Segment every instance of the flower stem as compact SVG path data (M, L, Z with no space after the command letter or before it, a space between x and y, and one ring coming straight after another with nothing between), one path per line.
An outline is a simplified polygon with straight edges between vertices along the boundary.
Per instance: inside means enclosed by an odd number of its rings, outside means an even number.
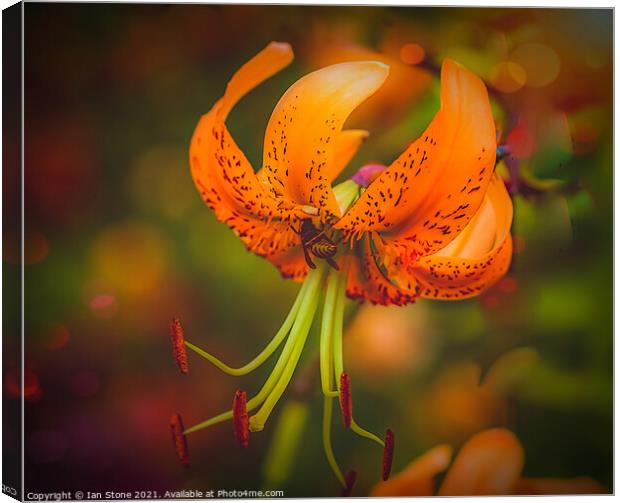
M276 423L270 446L266 455L263 469L264 479L264 488L269 489L280 486L288 480L298 454L303 434L308 418L309 411L307 402L293 399L286 402L283 406Z

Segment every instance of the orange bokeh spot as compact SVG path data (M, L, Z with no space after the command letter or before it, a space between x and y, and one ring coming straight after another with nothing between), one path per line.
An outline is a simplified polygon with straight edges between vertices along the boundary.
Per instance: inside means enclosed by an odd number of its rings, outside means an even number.
M24 399L30 401L36 401L41 397L42 391L40 387L38 376L33 372L29 370L25 370L24 375ZM21 398L21 373L19 369L12 369L5 375L5 391L10 397L17 398Z
M491 309L496 309L500 304L501 303L499 298L495 295L486 295L481 298L482 302L486 308Z
M24 264L29 265L41 262L47 257L49 250L49 243L47 239L42 233L35 231L26 231L24 237ZM3 260L10 264L21 264L21 236L6 236L3 248Z
M423 48L418 44L412 43L407 43L402 46L399 53L400 59L405 63L411 65L416 65L420 63L424 60L425 56L425 52Z
M519 46L512 52L511 59L523 69L527 76L527 85L533 87L543 87L553 82L559 76L561 65L559 57L555 50L546 45L538 43L526 43Z
M104 317L109 317L114 315L117 311L117 302L115 296L111 294L107 293L102 293L94 296L90 299L89 304L92 311L99 316Z
M518 284L515 278L508 276L503 279L499 284L499 288L502 292L507 294L514 293L518 288Z
M167 243L159 230L147 224L127 221L112 226L102 232L93 243L91 254L93 276L113 287L120 297L127 295L134 297L138 297L151 293L160 286L168 261L168 250ZM97 296L107 294L100 298L89 297L88 302L92 309L98 311L113 304L109 290L92 292Z
M516 254L523 252L525 248L526 244L525 239L520 236L514 234L513 239L513 253Z
M521 89L526 82L527 76L525 69L518 63L511 61L504 61L494 67L491 72L491 81L494 87L504 93L511 93Z
M517 158L521 159L530 157L534 152L536 148L536 141L532 132L527 128L520 118L517 124L508 136L506 141L509 146L511 155Z
M53 324L46 334L44 345L48 349L54 350L59 349L65 346L69 341L70 337L70 333L67 327L61 324Z

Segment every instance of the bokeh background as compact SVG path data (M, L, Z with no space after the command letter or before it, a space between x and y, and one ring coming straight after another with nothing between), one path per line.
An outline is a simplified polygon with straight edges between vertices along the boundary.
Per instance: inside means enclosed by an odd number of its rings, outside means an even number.
M291 304L298 286L282 279L272 265L249 253L226 226L217 222L193 186L187 161L189 140L197 120L221 94L233 71L273 39L292 43L296 62L240 102L228 124L255 167L260 163L264 127L280 94L301 75L325 65L375 52L393 68L385 89L356 112L349 124L370 130L371 136L344 176L370 161L390 162L428 123L439 106L436 67L448 56L471 68L488 83L502 143L510 143L514 155L499 167L513 193L515 253L509 276L478 299L449 303L422 301L402 309L349 305L345 357L352 376L357 418L379 433L389 426L398 433L394 471L439 442L460 446L471 434L495 425L514 430L526 449L525 475L563 477L590 475L612 490L612 10L589 10L185 5L25 4L26 349L26 490L63 490L284 489L287 496L333 496L340 491L321 450L321 400L318 387L304 397L304 413L286 417L303 422L287 474L273 474L265 463L278 420L272 420L244 452L236 445L229 422L190 436L191 467L185 470L177 461L167 424L171 413L179 411L189 425L229 408L234 391L239 385L251 392L260 387L266 369L245 378L231 378L190 354L190 375L179 375L172 358L167 327L173 315L183 319L187 338L236 365L248 360L271 338ZM343 430L337 417L333 428L336 454L342 466L359 470L355 494L364 495L380 477L381 449ZM17 372L6 366L4 397L18 401ZM305 356L311 362L316 335ZM9 249L4 262L16 263Z

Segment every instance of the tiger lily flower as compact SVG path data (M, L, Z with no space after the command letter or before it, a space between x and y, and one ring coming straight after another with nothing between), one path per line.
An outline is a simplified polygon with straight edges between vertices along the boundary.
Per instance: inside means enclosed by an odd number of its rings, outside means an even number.
M540 478L522 478L525 455L523 446L517 437L510 431L502 428L493 428L478 433L470 438L461 448L458 455L451 464L452 448L447 444L436 446L417 458L389 480L376 484L371 491L371 496L385 497L396 496L472 496L485 495L600 494L606 492L600 483L589 477L579 477L572 479ZM448 469L440 486L436 489L435 476Z
M171 330L179 368L187 370L184 353L187 347L231 375L245 375L260 366L283 344L283 348L269 377L256 395L246 400L246 393L238 390L231 410L186 429L184 435L232 418L239 443L246 447L250 432L260 432L288 385L298 363L321 299L320 360L321 383L324 396L323 444L329 464L345 490L350 492L353 476L344 477L331 448L331 424L334 399L339 399L345 427L383 447L383 478L389 477L395 435L388 429L384 439L361 427L353 417L350 379L344 368L342 331L345 296L377 303L402 305L421 297L457 299L475 296L504 273L509 264L512 205L501 180L493 175L496 148L494 124L485 87L479 79L456 63L447 59L442 70L442 106L427 131L387 168L362 168L355 177L332 188L333 182L369 133L364 130L342 130L349 114L382 85L390 69L378 61L347 62L329 66L304 76L287 90L274 109L266 129L262 168L256 173L226 128L226 119L233 106L254 87L291 62L293 55L289 44L272 43L241 67L229 82L223 97L201 118L192 137L190 149L191 173L200 194L219 220L228 224L250 251L272 262L286 278L304 282L284 324L256 359L235 369L188 341L175 320Z

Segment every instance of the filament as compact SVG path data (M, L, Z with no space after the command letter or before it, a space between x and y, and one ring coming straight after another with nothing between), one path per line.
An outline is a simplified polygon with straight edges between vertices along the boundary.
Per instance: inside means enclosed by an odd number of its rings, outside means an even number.
M287 340L274 368L261 389L254 397L247 401L247 408L248 412L254 410L264 402L268 397L283 371L294 349L296 341L294 336L295 328L294 326L290 336ZM309 272L297 299L302 298L298 312L298 318L303 316L308 310L308 305L318 294L320 290L324 267L321 263L314 271ZM188 434L234 418L233 417L233 411L229 410L204 421L187 429L184 433ZM250 428L252 431L252 418L250 418ZM313 316L316 308L316 301L312 314ZM302 291L305 292L302 296Z
M347 275L346 267L340 277L339 289L336 296L336 303L333 324L333 337L334 375L337 383L340 381L340 377L344 373L343 342L343 335L344 307L346 293ZM378 444L384 447L384 441L376 435L360 426L355 420L351 413L350 424L350 428L353 432ZM339 386L338 394L341 391Z
M325 396L335 397L339 394L337 390L331 390L330 380L330 375L333 363L332 347L332 343L334 327L334 316L337 302L340 283L340 274L331 272L328 277L328 285L324 304L320 336L320 370L322 391Z
M324 396L323 424L323 446L327 460L332 470L344 488L347 489L347 484L340 468L335 458L331 442L331 422L333 406L333 397Z
M190 349L210 362L224 372L230 375L237 376L246 375L259 367L276 351L288 334L292 326L301 304L307 288L307 283L304 282L291 309L288 314L280 329L265 348L251 361L242 367L234 368L229 366L216 357L187 341L185 341L185 345Z
M250 418L250 431L261 431L271 412L288 385L299 360L315 315L319 299L324 269L324 265L320 264L315 271L311 281L309 281L308 292L304 297L303 302L293 326L287 346L292 342L291 348L283 370L276 375L276 370L272 373L264 387L265 389L271 379L278 381L275 385L271 384L266 398L257 414Z

